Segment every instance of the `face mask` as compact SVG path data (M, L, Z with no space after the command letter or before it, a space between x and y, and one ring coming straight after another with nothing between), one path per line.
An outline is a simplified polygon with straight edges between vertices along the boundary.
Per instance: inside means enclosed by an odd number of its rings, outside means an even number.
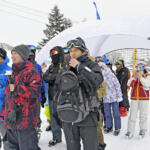
M28 60L32 62L32 63L35 62L35 55L29 55L29 56Z

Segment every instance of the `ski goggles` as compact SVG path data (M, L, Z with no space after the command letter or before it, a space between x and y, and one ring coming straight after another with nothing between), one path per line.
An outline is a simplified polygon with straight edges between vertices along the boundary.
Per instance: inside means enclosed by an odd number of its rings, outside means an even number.
M35 54L36 50L36 47L33 45L28 45L29 50L34 52Z
M50 51L50 56L58 54L58 51L54 49Z
M143 65L137 65L136 68L136 70L142 70L142 72L145 68L145 66Z
M76 39L75 40L71 40L67 42L67 48L70 49L73 47L79 48L80 49L84 51L87 51L87 48L85 46L80 40Z
M69 50L65 48L64 50L64 54L68 54L69 52Z

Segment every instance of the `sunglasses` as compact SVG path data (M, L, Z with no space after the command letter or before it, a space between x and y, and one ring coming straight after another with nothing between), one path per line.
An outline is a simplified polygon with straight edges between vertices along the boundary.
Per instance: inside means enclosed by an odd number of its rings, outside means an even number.
M69 50L68 49L64 49L64 54L68 54L69 52Z
M50 52L50 56L58 54L58 51L54 49L55 50L51 50Z
M87 50L85 46L80 40L76 39L74 40L68 41L67 44L67 48L70 49L73 47L75 47L85 51Z
M136 70L144 70L145 68L145 66L143 65L137 65L136 68Z

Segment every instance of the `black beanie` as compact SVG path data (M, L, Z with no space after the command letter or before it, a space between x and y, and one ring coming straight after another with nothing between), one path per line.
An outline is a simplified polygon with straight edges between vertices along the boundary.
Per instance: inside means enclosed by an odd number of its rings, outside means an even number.
M7 52L2 48L0 48L0 58L1 56L4 60L6 58Z
M11 53L13 51L14 51L18 53L24 60L27 60L29 57L29 53L30 51L27 45L22 45L24 44L16 46L12 49Z

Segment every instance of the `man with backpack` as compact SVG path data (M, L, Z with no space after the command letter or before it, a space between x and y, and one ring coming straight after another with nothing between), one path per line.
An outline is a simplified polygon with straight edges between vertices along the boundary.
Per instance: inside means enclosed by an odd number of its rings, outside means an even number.
M99 101L97 97L97 90L99 86L103 81L102 72L101 74L100 68L97 64L89 59L88 54L88 50L86 46L84 40L79 37L73 40L72 40L67 43L67 47L70 52L70 59L68 67L64 66L57 80L59 89L58 88L59 93L57 99L57 112L59 117L62 122L66 140L67 146L67 150L81 150L80 139L82 139L83 143L84 150L98 150L98 144L97 125L98 121L97 116L99 104Z

